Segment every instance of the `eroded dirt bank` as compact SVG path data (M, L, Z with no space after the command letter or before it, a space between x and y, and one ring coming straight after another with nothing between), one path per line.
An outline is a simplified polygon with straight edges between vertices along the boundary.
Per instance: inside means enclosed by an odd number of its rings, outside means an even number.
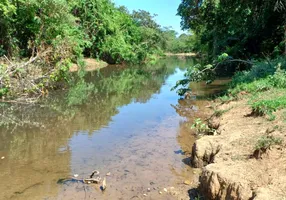
M200 137L195 143L193 147L191 159L192 165L198 168L202 168L202 173L200 177L200 183L198 187L200 194L204 196L204 199L213 199L246 200L250 199L261 200L281 200L286 199L286 152L285 148L286 132L285 120L281 111L276 113L277 117L274 121L269 121L263 116L255 116L251 115L251 110L247 105L247 100L239 100L215 106L216 113L224 113L217 117L212 118L210 126L218 126L217 135L207 136ZM269 142L268 138L280 138L282 142L278 144L275 142L270 142L269 148L262 148L267 146ZM257 150L259 145L261 148Z

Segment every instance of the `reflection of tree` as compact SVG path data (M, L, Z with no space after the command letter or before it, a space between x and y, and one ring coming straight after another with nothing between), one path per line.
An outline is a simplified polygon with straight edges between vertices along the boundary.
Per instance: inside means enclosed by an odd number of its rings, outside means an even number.
M40 199L47 195L47 190L38 191L37 187L42 188L50 188L51 195L56 195L57 191L55 183L59 177L67 177L70 173L70 165L71 153L69 149L69 139L79 130L87 131L91 134L96 130L108 125L112 117L118 113L118 108L133 102L146 102L151 98L154 93L158 93L162 85L168 77L174 72L178 65L186 67L188 62L184 62L184 64L178 64L178 60L172 58L153 66L135 66L131 68L115 67L101 69L100 73L94 72L88 74L86 81L93 84L98 88L98 92L90 96L83 105L69 107L67 104L67 94L61 91L57 92L38 104L32 105L15 104L15 105L2 104L0 119L0 153L6 157L5 162L1 163L0 168L1 171L0 176L1 180L5 180L5 184L0 184L0 191L4 191L3 195L6 199L10 198L12 194L23 192L28 188L30 194Z
M194 105L194 101L192 100L179 99L177 105L171 105L181 117L189 117L194 114L197 110L196 106Z
M0 170L1 170L0 177L3 181L0 185L1 196L5 199L16 198L15 195L21 195L21 199L28 199L32 196L36 199L41 199L47 195L56 195L58 191L56 184L58 177L67 177L70 173L70 167L69 169L71 154L68 145L68 139L71 137L70 132L63 122L58 122L61 124L54 124L55 120L45 122L47 125L45 128L37 128L17 127L11 135L10 129L0 128L0 150L2 157L4 154L5 158L1 163ZM38 190L39 185L44 188L49 188L49 190ZM27 192L30 196L26 197ZM62 153L58 153L62 149ZM48 126L49 122L52 124Z

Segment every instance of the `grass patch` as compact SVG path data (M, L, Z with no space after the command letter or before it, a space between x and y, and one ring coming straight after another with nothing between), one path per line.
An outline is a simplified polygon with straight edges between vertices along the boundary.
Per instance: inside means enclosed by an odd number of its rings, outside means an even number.
M271 147L271 146L276 145L281 145L283 141L281 138L272 136L261 136L257 141L255 146L255 150L252 156L253 157L257 159L261 159L262 158L262 154L266 153Z
M229 86L228 94L221 97L218 99L223 103L228 102L238 97L238 94L247 94L246 98L247 97L250 99L248 103L252 110L252 114L260 116L267 115L269 120L273 120L277 117L273 113L278 110L286 108L286 59L282 57L274 60L261 62L257 62L250 70L236 73L233 78ZM216 114L221 115L221 111Z
M270 146L277 145L281 145L283 141L282 139L277 137L271 136L263 136L259 138L255 146L255 150L260 150L264 152L269 149L272 147Z
M252 113L258 116L260 116L267 115L269 120L274 120L275 118L274 112L280 109L282 109L286 108L286 93L285 89L276 89L274 88L269 91L265 92L262 92L252 95L248 103L252 109Z
M263 115L267 114L270 118L270 120L274 120L275 118L276 117L272 113L281 108L282 108L286 107L286 97L281 97L277 99L266 100L262 100L252 103L251 106L253 110L253 112L258 114L259 115Z
M286 59L283 57L277 59L269 61L257 62L250 70L241 72L237 72L233 77L231 83L229 84L229 88L228 93L235 96L240 92L245 91L249 93L254 93L261 92L269 90L273 88L286 88Z

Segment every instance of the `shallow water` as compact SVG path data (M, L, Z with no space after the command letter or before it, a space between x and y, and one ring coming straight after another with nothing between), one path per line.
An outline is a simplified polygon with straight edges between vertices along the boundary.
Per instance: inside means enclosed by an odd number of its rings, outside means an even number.
M136 67L119 67L111 66L88 74L87 81L95 84L98 91L85 99L85 103L79 106L66 106L72 97L67 95L66 91L57 92L49 97L40 104L34 105L1 105L2 121L7 121L0 129L0 157L6 157L0 160L0 199L99 199L188 199L188 191L191 187L182 183L186 180L195 181L196 172L186 164L195 138L192 136L190 127L194 118L205 114L205 107L208 103L204 97L221 89L221 81L209 87L202 84L192 85L198 97L190 100L180 100L175 91L170 91L171 87L175 85L176 81L182 78L186 68L194 63L193 59L181 59L169 58L154 66L144 68ZM78 174L78 179L88 177L93 170L99 170L103 178L107 172L112 173L107 178L107 191L101 192L98 185L87 185L77 181L70 181L74 174ZM63 183L57 183L61 179L68 179ZM163 188L167 188L168 192L164 192ZM146 188L152 189L149 193ZM22 121L22 126L18 123Z

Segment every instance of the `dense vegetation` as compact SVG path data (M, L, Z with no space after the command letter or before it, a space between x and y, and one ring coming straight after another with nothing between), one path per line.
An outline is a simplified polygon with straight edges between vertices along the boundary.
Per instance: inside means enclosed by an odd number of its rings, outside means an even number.
M155 21L153 15L146 11L142 10L130 12L124 7L117 8L111 0L74 0L70 1L64 0L46 0L42 1L38 0L19 0L15 1L5 0L0 3L0 15L1 19L0 24L0 56L5 55L9 57L21 56L26 57L51 49L52 53L49 57L50 61L56 62L67 58L74 59L81 55L90 56L108 61L110 63L135 62L140 62L144 61L154 54L159 53L166 49L171 50L172 47L168 46L168 40L176 40L176 34L173 30L161 28ZM186 41L188 36L183 34L181 38Z
M272 56L276 56L286 51L285 47L286 27L286 15L285 8L286 4L285 0L270 0L266 1L256 0L247 0L242 2L234 0L225 1L215 0L183 0L178 9L178 13L182 18L181 26L185 29L191 29L196 36L196 49L203 53L207 53L209 57L214 58L224 52L236 58L240 58L249 59L255 56L261 56L262 54Z
M64 87L57 82L67 81L71 83L71 77L69 74L69 69L73 62L82 67L84 66L83 57L90 57L103 60L111 64L120 63L136 63L153 62L166 51L171 52L192 51L187 43L191 36L183 35L177 38L176 33L172 30L160 27L154 19L155 15L143 10L129 12L125 7L116 7L114 3L110 0L5 0L0 2L0 96L19 96L19 94L38 94L46 93L46 88L51 88Z
M271 120L275 119L274 111L286 109L286 95L285 91L286 87L286 61L285 57L286 53L286 0L273 0L265 1L255 0L242 2L233 0L227 1L205 0L183 0L178 9L178 13L182 18L181 26L185 29L191 29L196 38L195 43L195 50L207 56L205 62L210 64L198 64L189 68L185 74L185 79L179 80L173 89L179 88L177 91L179 95L184 95L190 91L189 86L189 82L204 81L210 83L225 71L236 72L231 81L225 96L219 97L223 102L244 97L248 99L248 103L255 115L266 115Z
M0 4L1 28L0 49L0 55L8 55L9 57L20 56L30 56L34 53L41 52L51 48L52 52L53 61L57 62L60 56L63 59L68 58L73 59L81 55L97 57L112 63L116 63L126 61L138 62L143 61L151 54L159 50L159 44L161 39L159 35L160 30L150 13L143 11L138 11L139 15L131 14L125 9L117 7L109 0L75 0L71 1L63 0L56 1L52 0L45 0L11 1L7 0ZM155 24L152 27L148 22ZM56 52L57 48L60 51Z
M238 69L248 69L262 59L274 59L281 56L285 59L286 51L286 4L285 0L258 1L247 1L243 3L234 0L228 1L219 1L209 0L205 1L183 0L178 9L178 13L182 18L181 24L183 29L191 29L195 36L195 46L198 52L208 56L206 60L211 64L204 65L198 64L189 68L186 74L186 79L179 81L175 88L181 85L186 86L189 82L205 80L210 84L217 76L221 76L222 68L233 72ZM183 94L188 90L182 89L178 93ZM234 68L231 70L228 68Z

